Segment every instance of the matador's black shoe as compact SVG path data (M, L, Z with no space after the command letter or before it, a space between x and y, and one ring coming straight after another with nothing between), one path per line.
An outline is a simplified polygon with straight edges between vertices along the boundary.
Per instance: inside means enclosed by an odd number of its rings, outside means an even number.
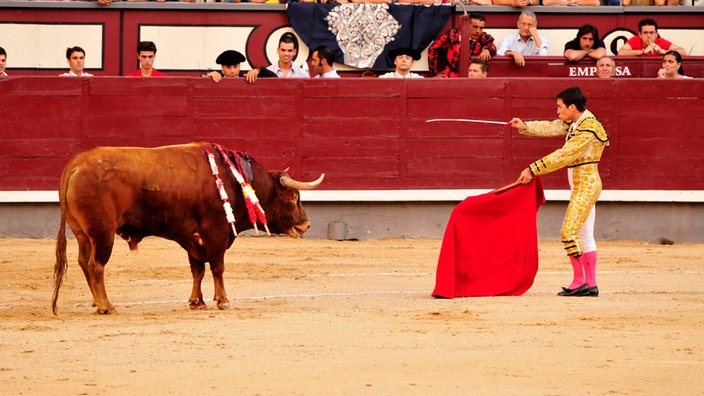
M557 296L588 296L590 293L590 289L587 284L588 283L585 283L580 286L576 288L572 289L566 288L564 286L562 291L558 292Z
M598 297L599 295L599 290L597 286L595 285L594 287L590 287L588 290L589 293L588 296L593 297Z

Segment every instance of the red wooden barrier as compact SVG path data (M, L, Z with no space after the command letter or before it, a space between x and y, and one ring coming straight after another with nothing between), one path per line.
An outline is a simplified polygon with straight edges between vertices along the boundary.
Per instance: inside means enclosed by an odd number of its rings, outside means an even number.
M429 118L465 117L505 121L516 115L525 119L552 119L555 115L555 94L568 86L580 85L589 97L588 107L602 120L613 142L600 167L605 189L704 190L704 105L704 80L663 81L654 79L615 79L521 78L392 80L366 79L317 80L260 80L252 86L241 80L214 83L208 79L172 77L153 79L98 77L89 79L45 77L11 77L0 79L0 106L3 110L4 125L0 132L0 191L56 190L61 169L74 153L100 145L126 145L153 146L203 140L217 142L234 149L245 150L270 169L290 167L295 177L313 178L326 171L325 189L446 189L491 188L512 182L528 163L562 145L561 138L545 139L520 136L506 126L462 123L424 123ZM567 189L564 173L545 177L546 188Z

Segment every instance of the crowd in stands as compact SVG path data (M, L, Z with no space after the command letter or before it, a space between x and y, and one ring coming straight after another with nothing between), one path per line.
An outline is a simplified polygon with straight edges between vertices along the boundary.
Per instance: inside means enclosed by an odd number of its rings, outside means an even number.
M539 34L537 14L529 10L523 10L519 16L516 31L502 38L497 48L491 35L484 31L486 19L483 14L476 12L469 14L469 53L470 65L466 75L460 76L458 70L458 62L439 68L437 45L431 45L428 52L429 56L430 76L439 78L458 77L480 78L488 76L490 60L496 55L511 57L518 67L526 66L526 56L548 56L548 40ZM310 73L294 63L299 47L298 38L292 32L286 32L280 37L277 49L278 60L269 66L255 66L243 76L247 82L254 83L260 77L289 78L341 78L333 67L334 51L326 46L318 46L311 51L307 63ZM653 18L645 18L638 23L638 34L629 39L618 51L617 56L662 57L662 67L657 74L657 78L688 78L683 71L683 57L688 54L684 48L660 36L657 23ZM564 44L564 57L572 63L591 58L596 64L596 76L604 78L613 77L616 66L614 58L606 55L605 45L596 27L590 24L585 24L579 28L574 39ZM379 76L381 78L424 78L421 74L412 72L414 61L421 59L421 52L417 49L397 46L388 52L389 59L393 61L395 69ZM243 54L234 50L225 50L215 61L222 67L221 71L204 73L202 77L208 77L217 83L223 78L240 78L240 64L246 60ZM137 47L137 58L141 68L126 75L132 77L158 77L167 75L154 68L157 50L155 43L143 40ZM84 72L85 50L78 46L66 48L66 57L69 70L59 76L76 77L92 77L90 73ZM0 47L0 77L6 76L7 54L4 48Z
M525 56L548 56L548 40L539 34L537 15L529 10L523 10L518 18L517 25L518 30L502 39L497 50L492 36L484 31L486 19L481 13L474 12L469 15L469 56L471 60L478 59L488 62L495 55L512 57L516 66L523 67L526 63ZM687 55L686 49L667 40L659 35L657 22L651 18L645 18L638 23L638 34L627 41L618 51L619 56L663 57L663 68L658 73L658 78L683 78L682 57ZM598 77L612 77L615 70L615 62L613 58L606 56L605 44L600 36L597 28L590 24L585 24L578 29L576 37L564 45L564 57L571 62L577 62L587 58L596 62ZM437 77L452 77L453 71L448 68L438 69L435 59L429 59L431 74ZM434 58L439 56L433 44L429 49L429 58Z

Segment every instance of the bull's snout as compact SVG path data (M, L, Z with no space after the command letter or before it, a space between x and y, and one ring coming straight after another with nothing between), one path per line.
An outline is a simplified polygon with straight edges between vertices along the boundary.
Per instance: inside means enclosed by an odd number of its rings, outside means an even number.
M307 231L310 228L311 224L309 220L306 220L301 223L297 225L294 226L292 230L287 234L290 236L296 238L301 238Z

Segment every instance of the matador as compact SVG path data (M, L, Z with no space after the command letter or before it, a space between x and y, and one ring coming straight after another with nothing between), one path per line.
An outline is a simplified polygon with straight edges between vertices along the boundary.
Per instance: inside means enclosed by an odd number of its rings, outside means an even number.
M562 147L530 164L521 174L517 183L529 183L534 176L544 175L567 166L572 191L561 231L561 239L565 250L570 257L575 275L571 285L558 294L563 295L598 295L595 278L596 252L595 244L585 251L593 254L582 258L585 248L581 235L585 235L593 240L593 209L602 189L602 185L598 170L598 164L605 148L609 146L609 138L603 126L591 112L586 109L586 98L579 87L572 87L557 95L557 111L558 119L553 121L536 121L524 122L517 117L512 120L511 125L525 135L548 137L566 135L566 141ZM588 230L584 231L585 223Z

